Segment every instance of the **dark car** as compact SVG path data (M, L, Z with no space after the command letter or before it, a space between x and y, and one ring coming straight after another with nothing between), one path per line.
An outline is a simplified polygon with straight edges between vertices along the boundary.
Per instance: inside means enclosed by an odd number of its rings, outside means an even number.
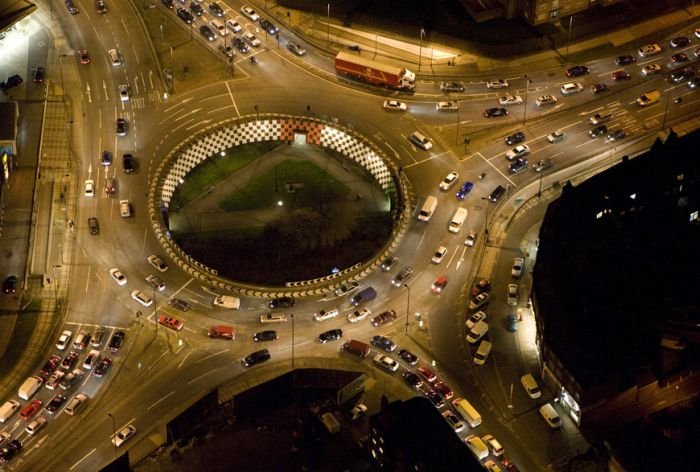
M673 48L679 48L684 47L690 44L690 42L691 42L689 38L684 36L683 36L672 39L669 44Z
M263 350L256 351L245 357L241 361L242 366L247 368L264 362L270 359L270 352L266 349L261 349Z
M606 84L598 83L600 84L595 84L591 86L591 93L596 94L604 92L608 90L608 88Z
M399 258L396 256L387 256L382 263L381 266L382 271L387 272L391 271L394 266L399 262Z
M208 5L209 12L210 11L214 16L219 17L223 17L224 15L224 11L218 3L214 2L213 2Z
M611 78L615 81L626 80L631 78L631 76L627 71L623 70L618 70L620 71L616 71L611 74Z
M98 14L105 14L107 13L107 9L105 4L103 0L95 0L95 4Z
M194 22L194 18L192 14L184 8L178 8L176 11L177 16L183 21L187 24L191 24Z
M282 297L278 298L270 299L269 306L271 309L278 308L291 308L295 306L295 299L291 297Z
M173 0L161 0L162 3L165 7L169 9L173 9L174 7L174 5Z
M396 349L396 345L393 341L388 338L384 336L379 335L375 335L370 340L371 344L383 350L388 352L392 352Z
M678 53L674 54L670 57L671 61L671 62L675 64L689 61L689 57L686 53L680 52L682 53Z
M511 314L507 315L507 327L508 331L513 332L517 331L517 316L514 314Z
M0 465L8 462L21 451L22 447L21 442L15 439L10 441L4 448L0 449Z
M52 355L51 357L45 364L40 371L42 375L48 376L52 374L58 367L60 363L61 359L58 355Z
M383 312L371 319L371 323L374 327L378 327L390 322L396 320L397 316L396 312L393 310L390 310Z
M112 163L112 155L111 151L105 150L101 152L101 162L103 166L110 166Z
M94 235L98 235L100 231L99 225L98 221L96 217L89 217L88 220L88 226L90 234Z
M216 38L216 34L212 29L212 28L207 25L201 25L199 28L200 34L209 41L211 42L215 40Z
M431 401L436 408L440 408L444 405L444 401L442 397L436 392L431 389L424 392L425 396Z
M99 378L106 374L109 370L112 364L112 360L110 358L106 357L101 360L101 361L95 369L93 373L94 376Z
M71 351L62 361L60 365L62 369L68 370L72 369L76 362L78 358L78 353L74 351Z
M66 396L60 394L56 394L52 399L45 408L46 411L53 414L66 402L67 398Z
M245 53L249 52L250 48L240 37L235 37L232 39L232 43L240 52Z
M183 300L177 298L173 298L168 300L168 304L184 312L188 311L191 307L191 305L187 302Z
M12 88L19 86L24 80L17 74L13 75L8 77L7 79L0 83L0 89L4 92Z
M506 190L502 185L498 185L491 193L488 197L490 201L495 203L496 202L505 194Z
M484 116L488 118L495 117L507 116L508 112L506 108L500 107L492 107L494 108L489 108L484 111Z
M686 82L693 77L693 72L688 69L683 69L681 70L675 71L668 76L668 82L672 84L677 84L681 82Z
M623 129L620 129L613 131L608 134L606 139L609 141L616 141L622 139L626 137L626 133Z
M589 135L591 138L595 138L602 135L607 134L608 130L606 125L601 125L594 128L589 131Z
M125 154L124 153L122 162L123 164L123 171L126 173L132 173L135 169L136 165L135 158L130 154Z
M416 355L405 349L401 349L398 353L399 358L403 360L405 362L410 365L416 365L418 361L418 359Z
M269 20L262 18L258 21L263 30L267 32L267 33L271 35L275 35L279 33L279 29L272 23Z
M404 372L403 377L404 381L410 386L414 388L419 388L423 383L419 376L414 373L410 372Z
M7 294L12 294L16 293L17 285L17 281L18 281L17 277L13 275L14 276L9 276L4 280L3 285L3 292Z
M193 1L193 2L190 3L189 9L191 13L197 16L202 16L204 13L204 9L197 3Z
M218 45L218 50L228 58L231 59L236 56L235 55L235 51L232 46L230 46L223 44Z
M319 334L319 342L324 343L331 341L339 340L343 334L341 329L332 329Z
M446 92L464 92L465 88L462 82L452 81L450 82L442 82L440 87L441 91Z
M32 74L32 78L34 83L43 83L45 74L45 70L44 67L36 67L35 69L34 67Z
M255 342L272 341L277 340L278 336L277 331L273 330L267 330L258 332L253 335L253 339Z
M510 135L505 138L505 143L508 145L512 145L517 144L521 142L525 139L525 136L523 132L517 132L511 135Z
M522 172L528 168L528 161L527 157L522 157L514 160L509 166L509 173L516 174Z
M116 121L116 134L119 136L125 136L127 133L127 124L126 120L122 118L118 118Z
M588 74L590 71L588 67L586 66L573 66L571 67L566 69L565 72L568 78L569 77L577 77Z
M110 340L108 345L108 349L112 352L116 352L120 349L123 344L125 337L125 333L122 331L116 331L112 336Z
M469 193L470 193L473 188L473 183L469 181L466 181L460 188L456 193L456 198L459 200L464 200Z
M622 55L615 58L615 64L619 66L622 65L632 64L632 63L636 62L636 58L634 56L628 55Z

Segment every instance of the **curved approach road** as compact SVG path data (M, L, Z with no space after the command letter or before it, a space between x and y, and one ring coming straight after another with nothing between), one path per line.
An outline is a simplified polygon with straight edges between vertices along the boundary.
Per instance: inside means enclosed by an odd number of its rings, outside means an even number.
M13 470L97 470L112 460L116 452L110 441L111 432L132 423L140 431L120 449L134 448L136 456L152 449L151 434L165 435L165 422L216 386L237 377L249 385L290 369L293 355L302 362L333 359L347 363L336 343L320 344L316 335L328 329L343 328L343 339L366 339L375 334L387 335L416 352L431 349L433 358L421 354L422 362L432 364L459 395L472 401L485 418L480 433L493 432L526 469L544 467L575 449L579 440L573 426L550 442L533 438L549 435L534 406L516 384L515 400L509 392L512 382L523 373L498 359L518 362L518 344L499 340L508 336L493 311L506 312L505 293L511 262L541 217L544 206L538 207L506 235L491 235L490 243L506 251L499 260L485 245L484 229L488 218L496 219L500 209L485 199L497 184L508 188L510 197L504 205L514 205L520 189L550 188L555 181L564 181L593 157L622 155L614 143L588 137L590 115L606 110L614 113L607 127L627 131L621 147L642 139L699 108L698 94L682 85L670 86L662 77L642 78L635 73L645 60L626 67L635 77L623 86L610 80L612 57L590 62L591 74L575 80L583 82L585 91L564 98L558 88L568 80L562 70L508 70L509 93L528 97L527 105L514 105L508 118L483 118L483 109L496 106L499 92L486 88L484 81L465 81L466 92L449 97L459 101L457 113L438 113L434 103L444 98L437 82L419 79L415 96L396 96L408 103L408 113L383 112L381 91L347 84L336 77L329 57L308 47L308 55L296 57L270 39L255 51L257 66L237 56L235 77L165 98L148 40L130 17L135 14L130 3L115 1L110 13L98 18L91 8L76 16L57 13L70 46L87 45L93 56L90 66L77 65L83 113L81 139L76 222L84 222L92 215L100 219L101 233L96 239L79 223L73 260L65 328L75 332L100 325L127 331L125 347L113 356L113 371L100 380L91 375L72 393L84 392L92 399L77 421L59 411L42 432L32 438L23 432L24 423L14 419L3 427L24 441L24 453L10 465ZM407 317L376 329L366 321L350 325L345 316L352 311L345 298L300 299L294 309L294 321L275 326L281 339L265 346L272 352L272 362L245 373L238 360L260 346L252 341L252 333L263 329L258 316L267 310L267 300L244 298L239 312L214 309L212 290L173 266L159 274L145 261L150 254L163 254L150 230L146 206L148 181L161 156L200 129L230 118L267 112L303 116L306 111L318 117L333 119L374 141L401 167L410 184L415 208L430 194L439 197L437 210L428 224L414 222L396 253L401 263L390 273L377 271L360 283L375 288L380 296L369 306L375 314L390 308ZM478 272L483 255L496 259L491 321L495 353L481 372L475 371L463 330L468 291ZM525 132L531 163L550 157L555 165L542 176L529 170L514 176L508 172L503 137L521 128ZM169 313L186 322L183 331L175 332L156 324L153 314L173 296L188 301L193 308L185 313L170 309ZM503 124L494 138L465 153L460 130L496 124ZM476 186L462 203L453 196L458 186L440 193L438 183L453 169ZM234 343L206 337L206 328L219 323L234 324L238 331ZM661 105L639 109L635 102L640 93L656 88L665 95ZM428 152L413 147L406 137L418 129L433 139L434 147ZM458 205L470 213L459 234L448 233L447 226ZM391 277L405 264L416 270L407 287L392 287ZM310 318L314 312L338 304L342 315L319 325ZM121 154L132 153L138 161L137 171L127 176L120 171ZM141 307L129 295L138 288L156 300L150 308ZM155 273L167 283L163 292L152 291L143 278ZM108 275L110 267L118 267L128 276L128 284L119 287ZM227 15L251 30L252 24L238 13L241 4L230 4ZM537 108L536 96L553 94L560 100L554 107ZM114 137L115 118L125 118L130 126L126 137ZM104 193L105 177L117 177L118 198ZM438 296L431 293L430 286L440 276L447 276L449 284ZM597 97L587 87L596 82L607 82L612 90ZM550 144L544 137L558 128L566 132L565 142ZM83 197L83 180L93 179L97 185L95 198ZM118 47L124 64L111 66L105 51ZM133 218L120 217L119 199L131 200ZM431 257L441 244L449 249L441 264L431 264ZM111 150L116 161L110 166L101 166L101 150ZM471 249L463 244L469 230L478 232L477 244ZM129 84L130 100L119 101L118 85ZM526 305L527 276L522 280L520 306ZM683 96L683 106L668 106L668 97ZM46 404L55 392L43 391L37 396ZM515 422L504 404L515 403ZM284 30L280 40L284 46L292 33ZM211 47L194 30L202 48ZM561 456L551 456L554 443Z

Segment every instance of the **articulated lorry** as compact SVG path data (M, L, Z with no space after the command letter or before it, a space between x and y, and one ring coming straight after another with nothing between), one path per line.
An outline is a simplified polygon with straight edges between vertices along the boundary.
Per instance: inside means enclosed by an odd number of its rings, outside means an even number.
M353 79L388 88L411 92L415 91L415 74L409 70L404 68L385 64L341 51L337 55L335 59L335 66L337 73Z

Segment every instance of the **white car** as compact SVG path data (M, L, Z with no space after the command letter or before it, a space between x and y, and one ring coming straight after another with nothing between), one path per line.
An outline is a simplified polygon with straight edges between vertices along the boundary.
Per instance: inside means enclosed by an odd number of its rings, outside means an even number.
M146 307L152 305L153 301L152 299L142 292L138 290L135 290L131 292L131 294L132 299L133 299L141 304Z
M352 281L341 285L340 287L336 288L334 292L336 296L340 297L341 296L347 295L353 292L359 288L358 282Z
M347 315L347 318L350 323L356 323L361 321L371 315L371 311L370 310L366 308L362 308L362 309L357 310Z
M134 425L128 425L120 430L112 439L112 443L117 447L121 446L125 442L138 431Z
M439 246L434 255L431 261L436 264L440 264L444 258L448 251L448 249L444 246Z
M557 103L557 98L551 95L545 95L537 97L536 101L536 105L539 107L545 105L553 105Z
M474 246L475 242L477 238L477 232L472 230L468 234L464 242L465 246L471 247Z
M512 161L518 158L523 157L529 154L530 150L529 146L522 144L524 145L519 145L513 148L506 153L506 158L508 161Z
M507 80L503 79L498 79L500 80L496 80L488 81L486 84L487 88L496 89L505 88L509 87L509 84Z
M377 354L374 358L374 363L386 370L392 372L397 371L399 367L399 363L395 360L388 356L380 354Z
M658 74L662 72L662 69L660 65L656 64L648 64L642 68L642 75L646 76Z
M129 200L120 200L119 204L120 208L120 213L123 218L127 218L131 216L131 206Z
M153 289L155 289L161 292L166 289L166 285L159 277L152 275L148 275L145 279Z
M580 92L583 90L583 86L581 83L577 82L569 82L571 83L566 83L562 85L561 84L560 90L563 95L566 95Z
M252 7L245 5L241 7L240 11L247 17L251 20L255 22L257 22L260 18L260 17L255 11Z
M648 57L659 53L663 50L659 44L650 44L641 47L637 50L640 57Z
M240 24L236 21L232 19L228 19L226 22L226 26L228 30L232 31L235 33L242 31L242 28Z
M68 345L69 344L72 337L72 331L68 330L64 330L60 336L59 337L56 343L56 348L60 350L65 350Z
M458 102L450 101L440 101L436 103L436 110L441 112L444 111L457 111L459 107L459 106Z
M167 265L159 256L155 255L150 255L147 259L150 264L159 271L163 272L167 271L168 267Z
M547 140L551 143L556 143L561 141L565 139L565 132L561 130L557 130L547 135Z
M449 190L453 185L457 183L459 176L459 174L455 171L453 171L447 175L440 184L439 186L440 190L445 191Z
M517 305L518 299L519 297L518 288L517 284L509 284L507 290L507 301L508 305L514 306Z
M486 314L486 313L482 311L479 311L475 313L465 322L465 326L467 330L471 330L476 324L478 322L485 319L487 315Z
M99 360L100 355L100 351L98 350L91 350L82 365L84 369L90 370L96 365Z
M402 112L407 110L407 104L403 102L396 100L385 100L383 103L383 109L389 111L398 111Z
M119 286L123 286L127 284L127 279L125 275L117 268L113 268L109 269L109 273L112 278Z
M486 435L482 437L483 442L488 446L493 456L498 457L502 456L504 452L504 449L499 442L494 436L490 435Z
M518 105L523 103L522 97L518 95L505 95L499 98L499 104L503 106L506 105Z
M489 299L489 293L485 292L482 292L471 300L469 303L469 309L473 310L478 308L487 303Z
M524 259L522 258L514 258L514 259L511 272L512 277L516 278L520 278L522 276L524 267Z
M47 419L42 416L33 420L25 429L26 433L30 435L34 435L47 423Z
M85 188L84 195L87 197L93 197L95 193L95 184L94 180L90 179L89 179L85 181Z
M244 39L253 47L258 47L261 45L261 41L253 34L249 32L246 32L242 34L243 39Z
M130 98L129 93L129 89L128 85L124 84L119 84L118 87L120 98L121 101L125 102L129 100Z

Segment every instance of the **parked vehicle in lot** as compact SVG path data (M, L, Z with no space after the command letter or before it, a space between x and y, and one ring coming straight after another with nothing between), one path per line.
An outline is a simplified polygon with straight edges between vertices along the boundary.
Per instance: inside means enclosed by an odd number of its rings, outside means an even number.
M464 425L454 413L450 410L446 410L442 412L442 415L448 423L453 429L457 433L464 429Z
M84 376L83 371L79 369L75 369L72 371L67 373L59 383L59 387L63 390L68 390L81 380Z
M24 383L20 386L18 390L18 397L24 400L29 400L40 388L44 381L43 377L37 376L33 376L26 379Z
M67 397L61 394L56 394L49 402L45 408L48 413L53 414L67 401Z
M398 353L399 358L403 360L405 362L410 365L416 365L418 361L418 359L416 355L405 349L401 349Z
M122 331L116 331L112 336L110 340L108 348L112 352L117 352L121 347L124 341L125 337L125 333Z
M530 374L526 374L521 377L521 383L530 398L535 399L539 398L541 395L541 391L534 377Z
M20 407L20 403L14 400L7 400L0 408L0 423L5 423Z
M108 357L104 357L100 362L95 369L93 373L94 376L99 378L106 374L110 369L112 364L112 360Z
M88 355L84 361L82 366L84 369L91 370L97 363L99 359L100 353L100 351L96 350L91 350L88 354Z
M47 418L40 416L35 419L29 423L25 429L26 433L32 436L36 434L44 427L47 422Z

